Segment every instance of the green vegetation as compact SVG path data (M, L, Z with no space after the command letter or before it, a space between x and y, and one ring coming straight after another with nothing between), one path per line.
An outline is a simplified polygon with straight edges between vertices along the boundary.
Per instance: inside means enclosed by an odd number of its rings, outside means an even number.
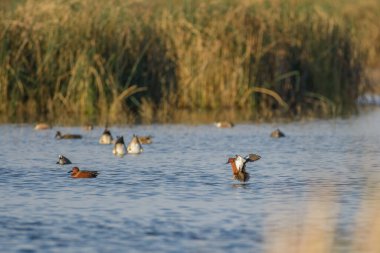
M365 88L364 68L369 64L373 65L380 49L368 43L375 34L354 25L371 21L364 18L360 8L352 10L356 16L347 16L342 8L337 17L329 15L330 8L341 8L330 6L322 0L317 3L285 1L169 0L146 1L90 0L62 0L36 1L19 1L0 12L0 121L30 122L44 120L56 123L92 123L171 122L190 120L210 121L221 118L233 120L268 120L278 118L320 117L340 115L355 112L355 100ZM379 13L379 3L366 8L370 9L369 19L373 13ZM355 2L339 0L346 6L356 6Z

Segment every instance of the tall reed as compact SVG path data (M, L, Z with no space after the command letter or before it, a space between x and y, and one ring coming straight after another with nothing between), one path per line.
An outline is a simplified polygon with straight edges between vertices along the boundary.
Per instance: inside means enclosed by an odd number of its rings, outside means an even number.
M322 116L334 115L352 111L362 86L362 70L365 59L359 46L355 43L351 28L320 14L311 8L299 9L296 4L277 1L267 4L252 0L238 1L216 0L206 2L198 0L188 1L163 0L159 1L112 1L69 0L43 1L27 0L14 10L0 13L0 113L5 121L33 121L46 119L55 123L92 122L124 123L139 120L147 123L155 121L162 122L182 120L183 114L212 112L215 116L231 111L236 112L238 118L251 119L270 119L275 117Z

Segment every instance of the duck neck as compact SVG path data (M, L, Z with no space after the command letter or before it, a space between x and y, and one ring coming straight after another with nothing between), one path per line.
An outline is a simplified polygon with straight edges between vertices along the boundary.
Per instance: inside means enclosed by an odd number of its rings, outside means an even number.
M232 170L234 175L237 175L238 174L238 170L236 166L235 161L229 163L231 163Z

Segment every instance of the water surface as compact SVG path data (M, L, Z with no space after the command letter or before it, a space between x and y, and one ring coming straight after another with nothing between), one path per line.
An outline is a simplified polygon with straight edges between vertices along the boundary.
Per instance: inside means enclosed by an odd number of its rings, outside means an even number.
M340 207L338 213L329 217L337 226L337 233L343 249L356 225L354 221L363 201L375 202L371 193L380 191L380 109L348 119L322 120L279 125L271 124L239 124L231 129L218 129L211 125L161 125L126 127L110 127L113 135L123 135L126 140L130 139L133 133L154 135L153 144L144 146L144 152L140 155L130 155L120 158L112 156L112 145L98 145L98 139L104 129L98 127L89 133L78 127L58 127L45 131L34 131L32 125L0 125L0 251L15 252L259 252L265 251L268 231L286 228L296 225L312 202L322 206L325 202L331 201ZM262 159L247 166L252 178L246 185L233 180L230 166L225 164L228 157L237 154L245 155L252 152L261 155ZM58 154L64 154L77 166L83 169L100 171L97 179L71 179L67 173L72 167L56 165ZM80 133L85 137L80 140L54 140L56 130L66 133ZM278 127L286 134L286 138L274 139L269 137L270 132Z

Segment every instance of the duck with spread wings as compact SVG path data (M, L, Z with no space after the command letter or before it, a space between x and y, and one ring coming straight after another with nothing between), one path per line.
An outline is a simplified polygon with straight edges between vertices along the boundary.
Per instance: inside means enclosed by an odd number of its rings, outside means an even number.
M250 176L248 172L246 172L246 164L249 162L253 162L258 160L262 157L256 154L250 154L244 157L240 156L242 155L237 155L228 159L227 163L230 163L232 168L233 175L233 179L243 182L247 182L249 180Z

